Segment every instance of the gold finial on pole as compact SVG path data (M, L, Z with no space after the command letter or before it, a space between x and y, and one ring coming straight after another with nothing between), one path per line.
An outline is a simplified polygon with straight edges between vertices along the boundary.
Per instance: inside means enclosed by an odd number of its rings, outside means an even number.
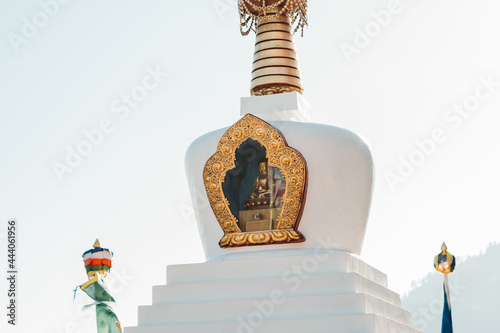
M454 271L455 267L455 257L449 252L445 243L444 241L441 246L441 253L435 256L434 261L434 265L437 271L442 272L440 273L448 274Z
M96 248L101 247L100 243L98 239L96 239L95 244L94 242L93 248Z
M303 90L292 31L294 26L293 34L300 28L303 34L303 29L307 24L307 8L308 0L239 0L240 28L242 35L247 35L252 30L256 32L256 38L251 85L251 96L257 96L296 91L302 94Z

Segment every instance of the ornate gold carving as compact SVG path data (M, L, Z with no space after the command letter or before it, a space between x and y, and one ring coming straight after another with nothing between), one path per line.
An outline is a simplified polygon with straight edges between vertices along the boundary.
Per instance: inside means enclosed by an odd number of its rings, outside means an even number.
M308 23L307 14L308 0L239 0L238 4L240 15L240 30L242 35L247 35L251 30L255 30L257 24L263 22L263 23L278 20L283 15L287 15L292 23L291 25L295 27L294 33L300 28L303 35L303 29Z
M271 86L269 87L265 87L252 91L252 96L258 96L275 94L280 93L284 93L296 91L296 92L303 93L300 89L292 87L282 86Z
M304 240L303 236L298 232L294 230L271 230L269 231L247 232L228 234L223 237L219 243L221 247L232 247L250 245L259 245L264 244L283 243Z
M205 187L209 201L216 218L225 234L219 244L224 247L304 241L305 239L297 229L305 197L307 178L306 162L300 153L287 145L286 140L280 132L269 124L257 117L247 114L227 130L221 138L218 144L216 153L209 158L205 165L203 173ZM231 212L228 201L224 194L222 186L227 172L235 167L235 153L239 146L249 138L260 143L266 150L266 156L269 166L278 168L286 182L286 188L282 198L283 206L279 215L276 230L243 233L238 226L238 220Z

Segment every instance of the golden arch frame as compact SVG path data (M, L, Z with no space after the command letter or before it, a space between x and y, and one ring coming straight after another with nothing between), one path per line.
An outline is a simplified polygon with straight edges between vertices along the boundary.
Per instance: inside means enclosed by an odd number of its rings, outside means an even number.
M271 125L259 118L248 113L228 129L223 135L218 144L216 153L211 156L206 163L203 172L204 184L211 207L224 233L219 245L224 248L242 246L301 242L305 241L305 237L297 230L300 220L305 201L307 185L307 165L303 156L296 150L288 146L283 134ZM228 201L224 194L222 186L227 172L235 167L235 158L236 149L248 139L253 139L265 147L269 166L277 167L286 181L286 189L282 199L284 204L278 218L278 223L276 229L271 230L248 232L242 232L238 225L238 220L231 212Z

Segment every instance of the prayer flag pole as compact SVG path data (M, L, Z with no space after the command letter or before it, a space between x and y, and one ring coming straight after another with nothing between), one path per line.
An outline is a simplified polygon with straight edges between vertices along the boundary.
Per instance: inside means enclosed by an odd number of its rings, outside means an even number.
M83 308L87 308L96 305L97 333L122 333L121 325L116 314L115 306L116 306L114 298L110 294L109 289L104 279L110 271L113 253L108 249L101 247L98 239L94 242L93 249L86 251L82 255L88 277L88 281L79 286L87 295L95 301L95 302Z
M450 291L449 287L448 274L454 271L455 267L455 257L451 253L447 251L447 247L444 241L441 248L441 253L435 256L434 261L434 266L438 272L444 273L444 281L443 285L444 293L444 302L442 322L442 326L441 333L453 333L452 319L451 310Z

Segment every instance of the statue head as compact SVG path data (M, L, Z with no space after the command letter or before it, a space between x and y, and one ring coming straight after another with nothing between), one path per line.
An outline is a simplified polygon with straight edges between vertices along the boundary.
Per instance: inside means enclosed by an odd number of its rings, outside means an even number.
M258 164L258 168L261 174L267 174L268 165L267 163L267 159L262 159Z

